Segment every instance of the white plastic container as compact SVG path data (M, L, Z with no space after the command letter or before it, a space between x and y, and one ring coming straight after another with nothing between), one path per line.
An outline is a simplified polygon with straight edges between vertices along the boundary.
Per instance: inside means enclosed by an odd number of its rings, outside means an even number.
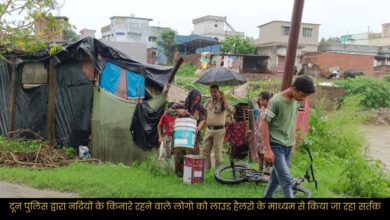
M193 119L189 118L178 118L175 120L174 129L174 147L176 148L189 149L193 149L195 144L196 132L197 121Z
M79 146L79 157L85 160L89 158L90 158L90 154L89 149L87 146Z

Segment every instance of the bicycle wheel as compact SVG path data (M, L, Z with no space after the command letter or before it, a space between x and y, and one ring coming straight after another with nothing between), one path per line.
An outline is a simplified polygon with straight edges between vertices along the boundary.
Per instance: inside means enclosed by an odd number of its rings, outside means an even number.
M294 197L296 198L311 198L311 192L307 189L303 187L299 186L296 186L294 187L293 188Z
M294 186L293 189L294 198L311 198L311 192L307 189L301 186ZM278 188L274 195L275 198L284 198L284 195L282 190L281 187L278 187Z
M232 169L231 164L228 164L222 165L216 169L214 175L216 179L219 183L226 184L237 184L242 182L246 180L243 176L239 175L243 172L240 171L243 169L249 169L251 165L244 163L235 163L234 166L234 170Z

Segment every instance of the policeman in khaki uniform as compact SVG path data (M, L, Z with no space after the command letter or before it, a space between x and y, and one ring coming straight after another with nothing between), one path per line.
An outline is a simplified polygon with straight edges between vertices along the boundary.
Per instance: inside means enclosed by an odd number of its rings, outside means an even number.
M225 127L225 114L227 110L229 113L233 113L234 109L229 103L225 97L223 92L220 91L218 85L211 85L210 89L211 97L207 100L205 104L206 116L207 129L203 141L203 154L206 159L206 169L211 169L211 159L210 155L211 153L211 149L214 149L215 156L216 162L216 167L220 165L222 157L222 149L224 140L225 132L224 125Z

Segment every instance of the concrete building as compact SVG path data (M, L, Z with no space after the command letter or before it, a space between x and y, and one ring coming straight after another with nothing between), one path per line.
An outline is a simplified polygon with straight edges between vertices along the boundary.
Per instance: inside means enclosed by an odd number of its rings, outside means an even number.
M353 45L370 45L370 39L376 38L381 36L381 34L379 33L373 33L367 32L365 33L354 34L348 35L344 35L340 37L341 42L342 44Z
M113 41L107 41L103 40L104 43L124 53L132 59L142 63L147 63L147 45L144 43L123 42Z
M193 30L192 34L196 35L200 35L207 36L214 38L214 40L219 41L223 40L226 36L234 35L238 35L242 36L246 35L242 32L237 32L227 21L227 17L207 15L199 18L193 19L194 30Z
M81 29L83 30L79 30L81 31L79 32L81 36L81 38L90 37L95 38L95 36L96 30L89 29L85 28Z
M291 22L281 21L271 21L271 22L258 26L259 30L259 38L255 40L257 48L257 54L263 56L269 56L268 65L268 69L274 72L283 72L285 64L287 49L289 35L291 24ZM318 47L319 29L319 24L307 23L301 23L297 52L296 65L299 67L300 63L299 59L303 52L317 51Z
M334 52L338 53L355 54L365 55L378 56L386 56L390 58L390 46L386 47L374 46L365 45L345 44L335 44L337 45L333 45L319 46L318 50L324 52Z
M380 33L376 33L370 32L355 34L344 35L340 37L342 44L359 45L380 46L390 46L390 23L385 23L383 24L382 25L382 32Z
M268 73L269 71L267 68L268 60L269 56L263 56L244 54L224 54L218 53L220 54L212 54L210 60L211 67L217 67L222 66L229 69L236 71L240 73Z
M110 18L111 24L101 28L102 36L103 40L108 41L130 42L135 43L145 43L147 46L147 48L157 48L157 39L160 32L164 29L169 29L162 27L150 26L149 22L153 20L148 18L130 17L120 16L115 16Z

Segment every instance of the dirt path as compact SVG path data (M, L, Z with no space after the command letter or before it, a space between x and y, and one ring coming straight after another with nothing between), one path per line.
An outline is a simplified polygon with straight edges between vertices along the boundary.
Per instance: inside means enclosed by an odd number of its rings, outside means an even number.
M373 125L364 125L362 128L362 133L366 136L368 143L369 147L368 148L368 155L383 162L386 166L389 172L390 170L390 126L382 125L383 126Z
M80 197L79 195L72 193L67 193L59 192L48 190L44 190L36 189L18 184L2 182L0 182L0 198L75 198Z

